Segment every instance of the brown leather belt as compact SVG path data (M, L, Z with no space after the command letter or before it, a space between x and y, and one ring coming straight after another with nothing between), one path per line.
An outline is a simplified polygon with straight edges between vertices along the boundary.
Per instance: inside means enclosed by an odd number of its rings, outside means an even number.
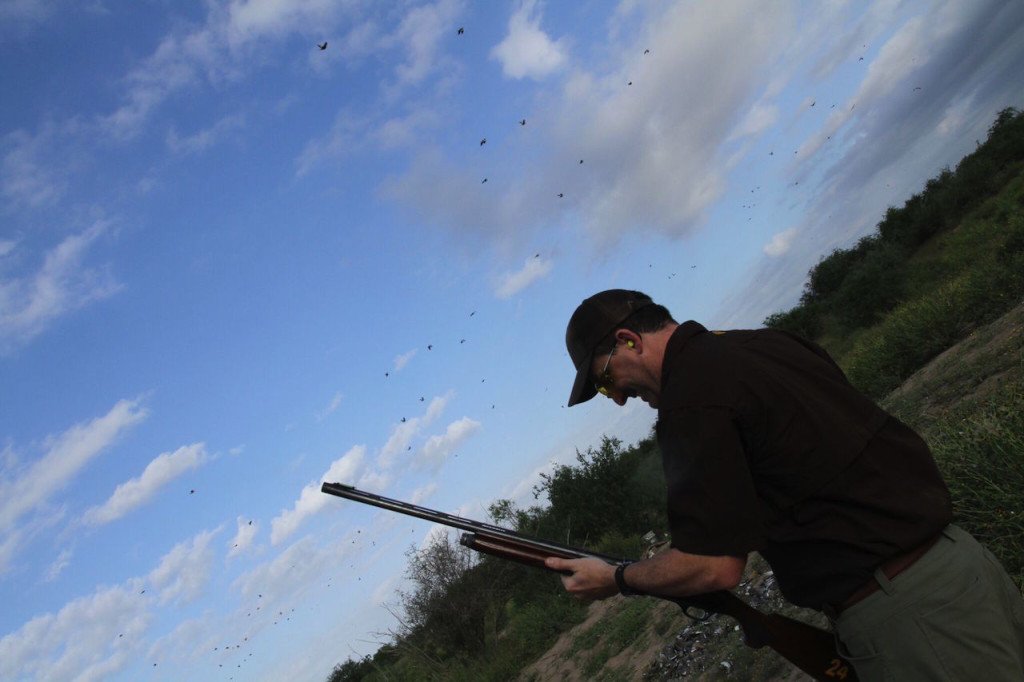
M884 575L891 580L911 566L934 546L942 535L941 533L915 548L888 560L879 567ZM843 612L879 590L881 586L873 576L863 585L852 593L841 605L836 608L837 613Z

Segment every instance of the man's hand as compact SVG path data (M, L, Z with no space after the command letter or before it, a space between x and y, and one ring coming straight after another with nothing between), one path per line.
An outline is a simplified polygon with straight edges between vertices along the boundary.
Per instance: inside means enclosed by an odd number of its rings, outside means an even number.
M546 567L560 571L572 571L572 575L565 575L561 577L563 585L568 592L577 598L585 600L603 599L618 594L618 589L614 578L615 566L596 558L564 559L549 556L545 561Z

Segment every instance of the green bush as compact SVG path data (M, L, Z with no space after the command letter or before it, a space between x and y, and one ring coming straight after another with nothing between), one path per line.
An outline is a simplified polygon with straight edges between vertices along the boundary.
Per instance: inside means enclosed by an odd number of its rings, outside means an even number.
M865 335L841 361L851 382L870 396L879 399L934 357L963 338L973 329L994 319L1018 302L1024 294L1024 277L1016 266L1019 259L1011 259L1008 265L983 265L896 309L869 334Z

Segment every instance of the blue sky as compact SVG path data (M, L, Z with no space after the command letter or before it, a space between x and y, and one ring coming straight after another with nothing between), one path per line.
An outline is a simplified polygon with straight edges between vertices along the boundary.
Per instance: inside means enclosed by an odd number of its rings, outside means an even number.
M1010 1L772 2L551 2L216 0L195 3L9 0L0 3L0 63L6 95L0 103L0 611L0 679L323 679L340 660L374 651L399 624L392 615L408 548L421 545L436 528L321 495L319 482L337 480L479 519L496 498L528 503L539 474L611 434L631 444L648 433L654 416L644 405L621 409L602 399L565 409L573 372L563 345L565 322L580 300L604 288L645 290L677 314L716 327L749 327L796 302L809 269L824 255L873 230L881 216L975 147L1001 108L1022 105L1019 73L1024 69L1024 5Z

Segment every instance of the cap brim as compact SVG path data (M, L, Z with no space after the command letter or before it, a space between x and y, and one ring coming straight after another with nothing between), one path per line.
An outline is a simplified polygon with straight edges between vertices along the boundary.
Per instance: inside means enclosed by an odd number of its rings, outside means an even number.
M570 395L568 405L570 407L580 403L588 401L596 395L597 391L591 379L591 367L593 360L593 351L587 355L586 360L580 364L576 376Z

